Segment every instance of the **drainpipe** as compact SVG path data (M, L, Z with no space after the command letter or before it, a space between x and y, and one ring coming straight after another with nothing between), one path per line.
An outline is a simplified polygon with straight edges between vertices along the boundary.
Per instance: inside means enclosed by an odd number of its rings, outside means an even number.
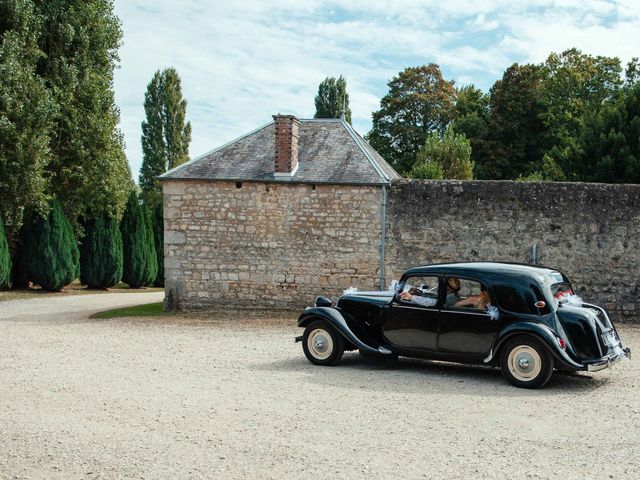
M385 247L386 225L386 218L387 196L387 185L383 183L382 187L381 198L381 233L380 256L380 289L381 291L385 290Z

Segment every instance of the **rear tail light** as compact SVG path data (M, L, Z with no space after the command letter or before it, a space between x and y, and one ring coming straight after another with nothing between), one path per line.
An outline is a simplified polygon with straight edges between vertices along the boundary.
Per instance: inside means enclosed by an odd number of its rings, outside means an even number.
M565 340L561 338L558 338L558 342L561 349L565 350L567 345Z

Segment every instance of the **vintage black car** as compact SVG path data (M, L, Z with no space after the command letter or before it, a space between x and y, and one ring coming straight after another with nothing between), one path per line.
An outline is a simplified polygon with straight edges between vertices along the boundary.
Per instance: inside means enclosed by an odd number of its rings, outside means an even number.
M304 353L310 362L317 365L334 365L341 359L344 351L359 349L363 355L381 358L414 357L500 367L507 380L517 387L537 388L546 384L554 371L598 371L630 355L630 350L622 346L614 326L603 308L583 302L576 294L568 278L560 271L542 266L507 263L472 262L430 265L413 268L405 272L395 287L386 292L358 292L352 288L339 298L335 307L327 297L317 297L314 307L307 307L298 320L298 326L305 328L303 335L295 339L302 342Z

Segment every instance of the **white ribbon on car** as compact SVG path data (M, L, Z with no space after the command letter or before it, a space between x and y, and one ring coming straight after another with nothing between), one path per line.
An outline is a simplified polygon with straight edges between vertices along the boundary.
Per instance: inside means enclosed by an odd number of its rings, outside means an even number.
M355 287L349 287L343 291L343 295L352 295L375 296L393 296L397 289L397 284L398 284L397 280L392 280L391 285L390 283L389 289L382 291L360 291Z

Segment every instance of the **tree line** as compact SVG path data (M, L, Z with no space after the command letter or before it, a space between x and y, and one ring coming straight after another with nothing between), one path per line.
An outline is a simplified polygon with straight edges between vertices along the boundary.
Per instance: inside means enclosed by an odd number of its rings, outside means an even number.
M0 196L0 287L23 288L33 284L56 292L77 278L90 288L109 288L123 281L133 288L163 284L162 201L156 175L187 160L191 125L185 122L186 103L182 97L180 79L174 68L158 71L147 88L144 105L147 118L143 125L142 143L144 156L139 188L134 184L124 151L124 139L118 128L119 112L114 99L113 74L119 60L117 52L122 40L121 24L113 12L113 0L87 0L80 2L65 0L7 0L0 3Z
M367 135L368 142L400 173L411 178L442 178L547 181L577 181L623 183L640 183L640 65L637 58L632 59L624 70L619 58L588 55L574 48L560 53L553 53L541 64L512 64L486 93L472 84L459 87L451 80L445 79L437 63L407 68L388 82L389 91L381 100L379 110L372 113L372 129ZM320 84L316 100L316 117L340 117L342 98L346 96L346 80L329 77Z
M170 68L157 71L149 83L144 98L145 119L142 125L143 162L139 175L139 187L134 184L125 154L123 137L118 128L119 112L114 100L113 77L123 33L111 0L7 0L0 2L0 244L0 287L22 288L32 283L56 291L78 278L90 288L109 288L122 280L130 286L163 285L163 228L162 195L157 176L187 161L191 132L177 70ZM507 179L538 181L640 182L640 64L633 58L624 71L618 58L588 55L573 49L549 56L542 64L511 65L486 93L472 85L458 87L434 64L407 68L389 81L389 90L372 116L372 128L366 138L401 174L414 178ZM316 118L341 118L352 123L345 77L327 77L319 86L315 100Z

